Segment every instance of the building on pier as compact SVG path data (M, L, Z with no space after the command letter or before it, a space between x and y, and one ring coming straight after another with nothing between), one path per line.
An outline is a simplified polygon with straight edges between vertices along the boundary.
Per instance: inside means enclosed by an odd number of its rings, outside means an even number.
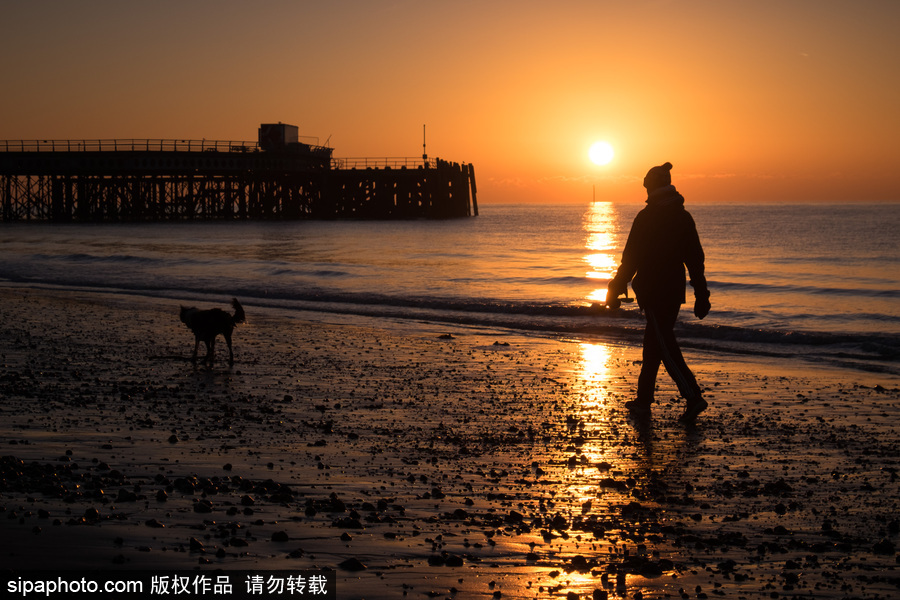
M38 220L61 222L154 221L200 219L387 219L450 218L478 215L473 165L438 160L418 159L339 159L332 157L332 149L299 137L297 127L280 123L260 125L257 142L194 140L110 140L0 141L0 219L4 222Z

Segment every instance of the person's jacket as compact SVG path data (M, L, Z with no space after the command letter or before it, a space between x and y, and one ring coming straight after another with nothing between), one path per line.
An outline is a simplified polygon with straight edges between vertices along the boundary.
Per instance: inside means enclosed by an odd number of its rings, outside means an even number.
M622 294L630 280L639 304L643 307L662 304L680 304L685 302L685 265L688 270L696 298L705 300L709 297L704 271L704 255L694 221L689 212L684 209L684 199L672 184L654 190L649 194L646 207L639 212L635 218L623 252L621 264L614 279L610 284L610 290Z

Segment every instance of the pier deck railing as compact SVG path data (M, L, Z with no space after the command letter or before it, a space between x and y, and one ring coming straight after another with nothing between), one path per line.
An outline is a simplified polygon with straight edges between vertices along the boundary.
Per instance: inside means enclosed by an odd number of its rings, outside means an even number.
M49 153L68 152L220 152L251 153L262 152L259 143L250 141L214 140L148 139L94 139L92 140L0 140L0 153L27 152ZM435 165L435 161L416 157L350 157L342 158L332 157L331 162L331 169L385 169L416 168ZM314 148L322 148L314 138L303 141Z
M351 157L349 158L332 158L331 166L335 169L385 169L416 168L428 166L434 166L437 162L419 157L382 157L378 158L368 157Z
M159 139L97 139L95 140L0 140L0 152L150 152L154 151L165 152L203 152L207 151L224 152L256 152L260 150L258 143L250 141L200 140Z

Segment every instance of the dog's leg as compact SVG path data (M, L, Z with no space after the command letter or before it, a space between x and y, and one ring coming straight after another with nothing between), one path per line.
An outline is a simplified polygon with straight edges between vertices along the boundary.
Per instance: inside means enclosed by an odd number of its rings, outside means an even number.
M225 339L229 352L229 364L233 366L234 362L234 358L232 346L232 342L231 335L227 333L223 335Z
M207 354L205 360L209 365L212 365L214 361L214 354L215 338L214 338L206 343L207 349Z
M200 342L201 341L199 338L195 338L195 346L193 351L192 360L195 364L197 359Z

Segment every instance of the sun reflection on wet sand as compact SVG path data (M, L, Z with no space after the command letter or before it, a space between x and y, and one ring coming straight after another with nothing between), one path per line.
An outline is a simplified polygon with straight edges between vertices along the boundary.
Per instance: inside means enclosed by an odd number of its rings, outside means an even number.
M581 365L582 377L583 381L588 384L602 384L606 382L609 376L610 370L610 361L612 354L612 350L610 345L601 343L581 343L579 347L582 361Z
M608 450L597 446L594 442L595 438L608 436L612 425L612 414L615 409L610 392L610 381L614 367L614 347L608 344L592 342L581 342L579 346L580 363L576 378L580 388L580 393L577 406L579 411L579 426L587 430L587 435L582 436L585 442L580 451L584 457L579 462L586 464L601 463L608 460Z

